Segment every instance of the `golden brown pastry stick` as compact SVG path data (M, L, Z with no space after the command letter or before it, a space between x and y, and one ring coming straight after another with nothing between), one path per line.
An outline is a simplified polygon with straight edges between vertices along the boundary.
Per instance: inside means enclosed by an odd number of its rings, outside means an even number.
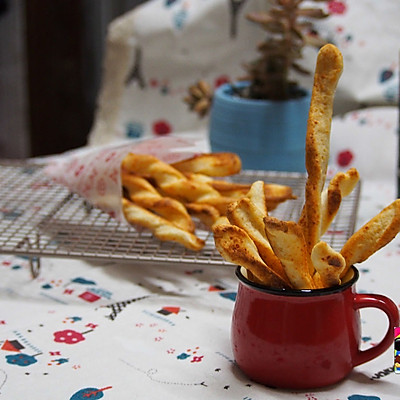
M216 208L208 204L186 203L185 206L190 215L195 217L199 219L202 223L210 229L217 220L220 216L220 214Z
M213 231L215 244L217 249L224 259L236 265L243 266L248 270L256 277L258 281L269 287L278 288L288 288L287 283L280 278L275 272L266 265L260 256L254 243L244 230L234 225L221 223L214 224Z
M363 262L378 250L393 240L400 230L400 200L399 198L386 207L351 236L340 251L346 262L346 266L341 275L343 277L351 266L354 264Z
M172 166L150 155L136 154L130 153L124 159L121 165L123 170L149 179L160 192L163 196L168 196L184 203L192 203L194 202L213 205L219 210L221 209L225 211L226 206L230 199L223 199L219 192L212 188L205 180L198 177L193 179L189 179L182 173Z
M326 242L320 241L314 247L311 254L311 260L316 270L316 275L318 274L320 282L321 282L323 287L328 287L336 285L340 285L341 281L340 276L344 270L345 266L345 260L343 256L339 253L332 249Z
M220 177L233 175L239 173L241 169L241 161L237 154L224 152L220 153L200 154L188 159L178 162L170 164L178 170L185 173L187 172L203 174L209 176L216 176Z
M312 249L319 239L321 220L321 193L323 189L326 178L327 165L329 160L330 140L330 135L334 95L343 67L343 62L341 52L334 46L329 44L322 47L319 52L317 59L308 120L306 139L306 154L305 158L308 177L306 182L305 195L305 218L301 221L308 249L308 253L311 254Z
M251 202L261 213L262 218L267 216L268 212L266 200L265 190L265 186L264 182L259 180L254 182L251 186L246 196ZM266 238L264 226L262 224L262 233Z
M173 223L178 227L187 231L193 233L195 229L195 225L183 204L173 198L161 196L159 192L145 179L139 176L129 174L122 172L121 175L122 184L127 192L128 196L132 202L157 214Z
M287 200L295 199L297 197L293 195L292 189L289 186L271 183L264 182L264 188L266 204L271 211L270 204L276 205ZM251 184L244 184L234 183L226 181L216 180L212 180L208 183L215 189L223 196L230 197L234 199L238 199L246 195L251 188Z
M181 244L187 248L196 251L200 250L204 247L205 242L191 233L177 227L167 220L141 207L136 205L123 197L122 201L124 214L127 221L133 225L139 225L152 231L154 235L162 241L173 241Z
M266 234L274 252L281 262L289 280L296 289L312 289L316 287L310 274L308 265L309 259L307 252L307 248L301 227L293 221L283 221L267 215L264 219Z
M289 286L290 282L282 265L280 260L275 254L266 235L264 223L263 219L266 215L261 212L248 198L243 198L229 205L227 213L227 217L231 224L238 226L246 232L255 244L261 257L266 264L270 268Z
M359 181L359 173L355 168L351 168L346 173L340 172L333 177L329 183L328 187L324 189L321 195L321 217L320 236L322 236L328 229L339 209L343 198L349 195Z

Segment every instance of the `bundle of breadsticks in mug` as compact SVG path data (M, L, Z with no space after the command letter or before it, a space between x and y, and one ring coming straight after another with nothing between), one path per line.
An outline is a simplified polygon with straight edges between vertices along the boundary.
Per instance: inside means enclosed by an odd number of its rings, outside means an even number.
M314 289L340 285L350 267L354 264L361 263L392 240L400 230L400 198L394 201L352 235L339 252L320 239L338 212L343 197L349 195L359 180L359 173L353 168L344 173L339 171L326 186L329 156L330 134L334 95L343 67L343 60L340 52L335 46L328 44L320 49L317 59L307 128L305 161L308 174L305 189L305 202L298 222L280 220L269 215L264 196L261 182L254 182L246 197L229 204L226 215L214 222L213 229L215 244L220 253L227 261L245 268L249 279L270 287L298 289Z

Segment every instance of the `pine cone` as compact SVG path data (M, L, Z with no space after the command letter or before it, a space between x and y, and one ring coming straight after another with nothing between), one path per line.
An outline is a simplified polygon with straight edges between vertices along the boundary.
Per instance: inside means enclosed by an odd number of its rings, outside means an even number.
M211 88L207 82L200 80L195 85L191 85L188 89L188 96L184 97L184 102L188 104L190 110L196 112L201 118L207 115L211 107L213 94Z

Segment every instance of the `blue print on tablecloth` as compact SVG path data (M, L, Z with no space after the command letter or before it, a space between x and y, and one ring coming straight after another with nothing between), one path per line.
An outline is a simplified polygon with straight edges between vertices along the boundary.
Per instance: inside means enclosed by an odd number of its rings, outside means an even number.
M184 360L190 357L191 357L191 355L186 353L182 353L178 355L177 358L178 359L180 360Z
M131 139L138 138L142 137L144 134L144 129L143 124L142 124L138 122L129 122L126 124L125 133L126 137Z
M183 9L182 9L173 15L173 22L176 29L181 30L184 28L188 15L188 14L187 10Z
M381 398L376 396L363 395L357 394L355 394L348 397L348 400L381 400Z
M384 82L390 79L393 75L393 71L389 70L390 69L386 69L380 72L379 82Z
M172 6L172 5L178 1L179 0L165 0L165 6L168 7Z
M88 285L94 285L97 283L94 281L90 280L80 277L78 277L71 280L72 283L76 283Z
M17 354L8 355L4 358L6 358L7 363L19 366L24 367L28 366L37 362L37 359L33 356L28 355L23 353L19 353Z
M390 86L384 90L383 95L386 101L389 102L394 102L397 100L398 96L398 90L397 85L395 82L394 84Z
M223 293L220 293L220 296L227 299L234 301L236 300L237 293L235 292L227 292Z
M113 388L111 386L103 388L99 389L95 388L90 388L92 387L82 389L77 392L70 397L70 400L83 400L87 399L96 400L103 398L104 394L103 393L105 390Z

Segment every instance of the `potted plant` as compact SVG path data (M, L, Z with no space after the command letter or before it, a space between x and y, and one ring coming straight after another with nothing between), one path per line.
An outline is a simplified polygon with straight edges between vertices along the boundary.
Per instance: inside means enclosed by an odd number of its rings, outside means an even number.
M296 171L305 171L304 147L311 91L300 87L292 77L293 73L310 74L299 63L305 46L321 47L324 43L317 35L312 21L328 17L321 5L329 0L267 0L271 7L266 11L250 13L246 17L266 31L266 39L257 46L259 57L244 66L246 74L237 81L222 85L213 92L209 85L203 81L191 86L185 102L201 116L206 116L211 110L209 132L211 151L229 151L237 153L241 157L244 169L254 169Z

